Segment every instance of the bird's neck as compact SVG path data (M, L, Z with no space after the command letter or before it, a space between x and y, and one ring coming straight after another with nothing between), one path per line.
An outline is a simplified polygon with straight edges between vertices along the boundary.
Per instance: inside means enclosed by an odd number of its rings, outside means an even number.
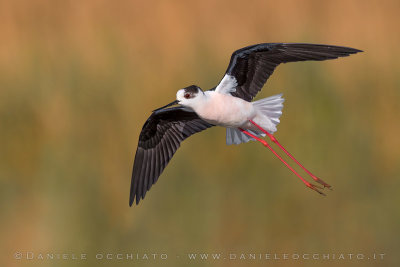
M190 109L191 108L197 113L201 112L201 110L205 108L210 100L210 98L209 94L206 94L209 92L206 92L200 96L197 97L196 102L191 103Z

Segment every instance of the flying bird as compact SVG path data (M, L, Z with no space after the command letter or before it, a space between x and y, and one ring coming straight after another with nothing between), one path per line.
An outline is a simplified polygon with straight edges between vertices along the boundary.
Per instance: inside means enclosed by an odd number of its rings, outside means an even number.
M226 128L226 141L227 145L244 143L253 140L259 141L270 150L297 176L302 180L305 185L321 194L325 194L319 189L332 187L306 169L280 144L273 134L277 131L276 127L279 123L284 101L281 94L276 95L252 102L253 99L262 88L277 66L282 63L313 60L319 61L348 56L362 51L357 49L339 46L301 43L264 43L245 47L234 52L231 57L230 62L225 74L219 84L210 90L204 91L196 85L192 85L177 91L175 101L153 111L145 123L140 134L134 161L131 183L129 205L131 206L136 199L136 204L145 197L146 193L157 180L179 147L181 142L190 136L213 126L221 126ZM319 185L308 182L274 151L272 147L261 137L266 136L316 181Z

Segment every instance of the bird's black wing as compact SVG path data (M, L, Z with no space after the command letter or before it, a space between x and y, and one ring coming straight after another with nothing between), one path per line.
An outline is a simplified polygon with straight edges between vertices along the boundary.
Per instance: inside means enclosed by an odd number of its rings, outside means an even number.
M229 91L232 95L243 99L250 102L262 88L265 83L278 65L282 63L301 61L314 60L318 61L343 57L362 51L352 48L328 45L297 43L266 43L245 47L236 51L232 54L228 68L225 76L229 75L235 78L234 85L237 89ZM229 86L222 86L229 89ZM226 81L232 81L229 79Z
M130 191L130 198L129 203L131 207L136 197L136 205L140 200L144 198L146 193L156 181L180 145L183 140L192 135L213 126L200 118L196 113L188 111L181 107L173 107L175 108L164 109L153 112L145 123L139 136L139 140L134 162L132 176Z

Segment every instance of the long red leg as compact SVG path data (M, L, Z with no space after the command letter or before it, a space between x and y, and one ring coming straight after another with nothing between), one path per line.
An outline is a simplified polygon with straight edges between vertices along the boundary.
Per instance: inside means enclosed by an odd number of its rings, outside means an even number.
M324 187L331 188L331 186L313 174L301 164L284 148L273 135L269 133L260 126L257 124L252 120L249 121L267 135L271 140L273 142L279 146L292 160L296 163L305 171L317 182L324 186Z
M260 138L241 128L239 128L240 131L249 136L255 139L260 142L266 147L279 159L298 177L299 177L306 186L314 190L323 195L325 195L325 194L317 189L318 188L322 189L323 188L310 183L307 181L290 166L282 157L278 155L266 141Z

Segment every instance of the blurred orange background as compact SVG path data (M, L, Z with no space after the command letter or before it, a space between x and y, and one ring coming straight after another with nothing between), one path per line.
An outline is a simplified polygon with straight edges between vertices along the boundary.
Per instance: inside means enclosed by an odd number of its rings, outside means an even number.
M73 1L12 1L0 0L0 206L1 266L71 266L92 266L96 264L153 266L160 264L174 266L194 265L239 266L277 265L284 266L399 266L400 141L399 106L400 98L399 1L187 1L115 1L95 0ZM263 42L303 42L350 46L366 52L334 61L293 63L278 67L257 99L282 92L286 101L276 137L309 169L335 187L324 198L308 189L267 150L256 142L235 146L225 146L225 130L215 127L185 141L156 184L139 205L129 208L128 202L131 171L139 133L151 110L173 101L177 90L194 83L205 89L215 86L223 76L232 52L240 47ZM337 253L386 253L383 260L189 260L186 255L191 252L222 253ZM86 253L88 260L16 260L13 253ZM95 260L96 253L167 253L169 260Z

